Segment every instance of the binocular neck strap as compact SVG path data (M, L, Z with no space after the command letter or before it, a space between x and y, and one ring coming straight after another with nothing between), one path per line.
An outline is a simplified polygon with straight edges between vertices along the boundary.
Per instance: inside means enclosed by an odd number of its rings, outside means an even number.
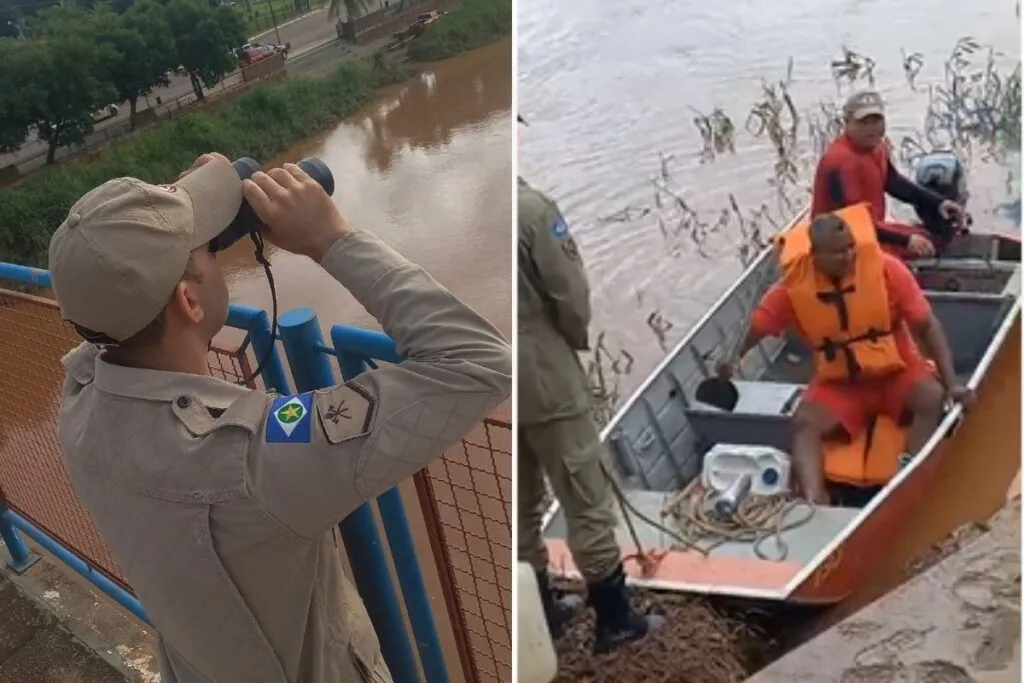
M271 294L272 311L270 343L258 363L256 368L250 375L239 380L238 384L247 385L260 375L275 349L278 330L278 304L276 290L271 267L264 250L265 244L262 234L257 230L252 230L249 234L254 244L256 261L264 268Z

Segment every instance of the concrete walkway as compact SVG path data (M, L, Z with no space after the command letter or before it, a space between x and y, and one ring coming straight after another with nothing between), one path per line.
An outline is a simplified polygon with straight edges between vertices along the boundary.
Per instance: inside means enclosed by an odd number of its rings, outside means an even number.
M1021 553L1021 499L1015 498L990 522L990 531L913 579L748 679L747 683L1017 683L1021 680Z
M32 551L42 558L22 575L15 574L6 566L7 548L0 542L0 683L160 683L155 656L155 638L147 626L66 566L29 542Z
M62 625L49 609L14 585L4 574L0 579L0 683L124 683L129 679L89 648Z

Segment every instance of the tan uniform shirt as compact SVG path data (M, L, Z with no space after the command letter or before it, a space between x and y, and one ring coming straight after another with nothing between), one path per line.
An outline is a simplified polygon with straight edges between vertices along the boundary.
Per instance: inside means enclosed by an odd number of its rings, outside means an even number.
M520 178L518 188L518 367L518 423L525 425L580 415L590 410L592 396L587 379L576 353L589 348L588 329L590 321L589 288L578 249L556 205Z
M492 325L428 276L368 233L355 233L341 239L327 252L321 265L352 293L393 339L406 362L370 371L349 383L289 400L203 376L126 368L106 362L87 344L68 354L59 435L72 484L159 633L159 656L163 683L342 683L391 681L366 611L352 583L343 574L335 525L355 508L426 466L506 399L511 391L511 348Z

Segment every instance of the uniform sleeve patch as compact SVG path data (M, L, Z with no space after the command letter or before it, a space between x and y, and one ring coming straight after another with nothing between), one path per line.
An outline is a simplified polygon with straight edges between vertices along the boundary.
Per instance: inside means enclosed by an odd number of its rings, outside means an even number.
M562 242L562 249L563 253L570 261L579 263L581 260L578 248L573 238L570 236Z
M372 429L375 417L376 398L366 390L354 384L345 384L316 392L316 406L325 437L329 443L336 444L368 434Z
M562 216L558 215L551 225L551 231L556 239L561 240L565 238L568 233L568 227L566 222Z
M267 443L310 443L312 434L311 425L312 393L305 393L297 395L276 397L273 402L267 416L267 421L265 433Z

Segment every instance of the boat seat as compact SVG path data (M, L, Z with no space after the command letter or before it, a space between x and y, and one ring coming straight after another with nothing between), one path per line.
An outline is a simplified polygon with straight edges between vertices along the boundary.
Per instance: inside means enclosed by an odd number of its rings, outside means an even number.
M983 294L994 295L1006 290L1008 284L1017 274L1017 269L1012 265L995 263L978 258L948 259L919 261L908 263L919 284L927 293L956 294Z
M739 399L733 411L729 412L695 400L688 403L684 413L700 445L707 449L718 443L773 446L788 453L792 439L792 415L806 387L797 383L739 380L733 381L738 391Z

